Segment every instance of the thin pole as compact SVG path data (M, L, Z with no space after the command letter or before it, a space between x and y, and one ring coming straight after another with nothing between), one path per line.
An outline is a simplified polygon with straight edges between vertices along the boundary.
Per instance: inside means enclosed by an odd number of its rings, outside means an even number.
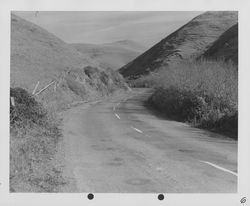
M53 81L46 86L38 92L34 95L38 95L45 90L51 85L55 82L55 80Z
M38 87L39 83L39 81L38 81L32 93L34 95Z

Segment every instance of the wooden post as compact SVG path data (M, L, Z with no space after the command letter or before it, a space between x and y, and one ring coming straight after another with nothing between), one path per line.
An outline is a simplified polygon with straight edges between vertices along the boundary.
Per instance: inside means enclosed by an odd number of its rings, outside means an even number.
M38 95L39 94L45 90L51 85L55 82L55 80L53 81L46 86L38 92L34 95Z
M32 93L34 95L38 87L39 83L39 81L38 81Z
M14 108L15 106L15 101L14 97L10 97L11 101L11 104Z

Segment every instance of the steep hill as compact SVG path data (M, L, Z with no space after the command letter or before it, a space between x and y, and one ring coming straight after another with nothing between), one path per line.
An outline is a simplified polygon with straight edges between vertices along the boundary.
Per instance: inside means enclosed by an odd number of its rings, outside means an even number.
M56 77L61 71L66 70L70 68L76 68L80 66L85 66L94 64L94 62L86 56L83 55L52 34L48 32L42 28L19 17L12 14L11 19L11 84L14 85L22 86L27 89L33 89L38 80L42 84L47 82Z
M100 63L101 66L105 68L110 68L115 70L118 69L126 64L131 61L138 56L144 51L146 50L144 47L133 41L127 40L122 40L124 41L120 41L109 43L97 45L98 44L72 44L78 51Z
M120 87L124 86L122 82L122 77L112 71L107 71L101 68L98 63L93 60L86 55L82 54L72 47L44 29L17 16L12 14L11 17L11 69L10 73L11 81L11 87L21 87L26 89L31 93L38 81L40 82L36 91L39 91L51 82L54 81L54 85L50 87L40 95L43 100L55 102L56 106L60 102L65 103L74 100L80 100L94 97L100 95L104 95Z
M126 77L130 76L131 78L135 78L142 74L146 74L150 71L156 70L163 66L180 59L187 58L194 56L199 56L224 32L233 25L237 23L238 13L231 11L214 11L212 12L206 12L196 17L176 31L171 34L131 62L126 65L119 70L121 74Z
M235 24L235 25L231 27L225 32L208 48L202 56L209 59L223 59L226 61L230 60L236 64L237 66L238 62L238 24Z

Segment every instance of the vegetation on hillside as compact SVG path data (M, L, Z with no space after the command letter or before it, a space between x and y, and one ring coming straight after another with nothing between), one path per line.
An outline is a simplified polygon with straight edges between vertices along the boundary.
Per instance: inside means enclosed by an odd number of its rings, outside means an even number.
M138 76L147 74L151 72L151 71L155 71L167 64L173 63L182 59L187 59L193 56L197 57L204 53L207 48L217 40L220 35L221 35L232 26L237 23L238 19L238 13L235 11L208 11L210 12L205 12L198 16L193 19L166 37L156 44L154 46L120 69L121 74L125 77L132 79L138 78Z
M156 73L152 73L130 83L137 87L153 87L156 89L152 96L149 99L147 103L163 113L168 117L183 121L189 122L198 127L205 128L214 131L225 133L233 138L237 138L238 102L238 74L237 67L230 62L204 60L203 58L198 61L192 60L184 60L178 63L170 65Z
M210 59L223 59L226 61L231 61L235 64L237 65L238 63L238 23L236 24L230 28L225 32L206 50L202 56L205 58Z
M93 99L105 95L109 94L116 89L121 89L126 87L122 77L117 73L104 69L99 66L99 63L89 57L89 55L80 53L73 47L47 31L40 27L17 16L12 13L11 18L11 87L21 87L31 92L39 81L38 89L39 90L53 81L57 82L51 86L39 96L40 100L51 107L53 106L55 110L67 108L70 104L76 101L87 100ZM84 68L88 67L95 68L95 75L89 76L84 72ZM102 81L104 78L108 78L108 85ZM120 76L119 81L117 81L118 76Z
M66 74L65 78L67 85L70 89L70 90L83 99L88 99L92 97L90 96L103 96L108 95L112 93L118 89L127 89L126 83L122 77L118 72L111 69L102 70L96 67L88 66L81 69L77 69L68 71L67 76Z
M56 151L56 147L61 135L58 126L58 121L52 112L45 109L42 104L36 101L34 97L25 90L21 88L10 88L10 96L15 100L10 105L10 181L10 192L56 192L59 186L65 184L65 182L62 176L61 171L57 166L51 162Z

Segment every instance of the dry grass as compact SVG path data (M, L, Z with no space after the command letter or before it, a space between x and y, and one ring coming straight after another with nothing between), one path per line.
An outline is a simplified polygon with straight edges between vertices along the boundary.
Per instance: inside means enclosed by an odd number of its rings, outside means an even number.
M24 90L20 88L11 89L11 96L15 97L15 106L10 108L11 112L10 119L11 117L10 128L10 192L56 192L59 186L65 184L65 182L62 176L62 172L56 165L51 162L56 152L56 147L61 135L58 128L59 122L55 115L55 113L47 110L40 104L29 94Z
M236 66L230 62L226 63L222 61L210 61L202 59L198 61L191 60L189 61L186 60L174 65L170 65L157 73L152 73L148 76L135 80L132 84L137 87L140 86L155 87L156 91L150 99L150 104L169 115L179 116L182 121L187 121L191 122L197 126L217 131L229 133L236 138L237 134L238 90L238 72Z

